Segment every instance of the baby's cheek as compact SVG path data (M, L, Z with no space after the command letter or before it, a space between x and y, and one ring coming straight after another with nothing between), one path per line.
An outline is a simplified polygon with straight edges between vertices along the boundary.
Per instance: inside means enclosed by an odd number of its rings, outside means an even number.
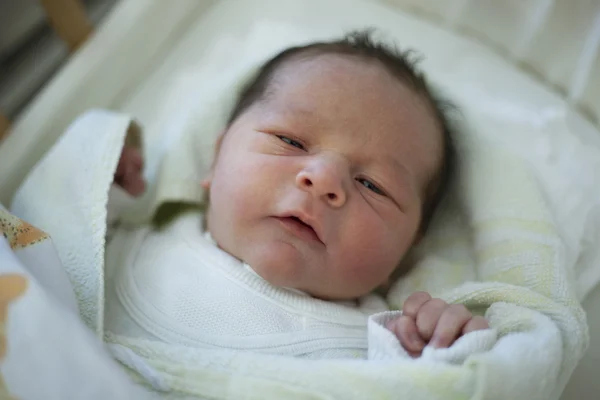
M381 246L381 242L374 240L371 242L363 242L361 246L354 246L346 254L346 261L342 266L344 276L344 280L353 286L362 288L367 292L379 286L387 281L387 279L395 267L395 256L390 256L390 251L386 250L385 246Z
M351 247L347 247L354 250L348 256L349 262L352 266L349 270L348 274L352 279L374 288L382 284L386 283L389 277L397 267L410 245L409 240L397 230L392 231L383 224L374 224L370 226L364 223L356 243Z

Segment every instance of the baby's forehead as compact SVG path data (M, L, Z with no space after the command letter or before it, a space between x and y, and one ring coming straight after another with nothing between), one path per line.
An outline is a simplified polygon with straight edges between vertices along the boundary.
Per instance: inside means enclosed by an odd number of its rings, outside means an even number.
M383 64L376 60L369 59L355 55L347 54L328 53L320 54L301 54L291 57L280 64L272 71L270 78L270 83L293 82L301 84L309 84L320 78L325 79L333 79L341 82L344 78L349 79L348 83L357 83L358 80L377 80L384 81L388 84L392 84L401 86L405 83L398 77L394 76Z
M355 124L358 129L363 128L365 134L373 134L379 132L396 132L400 136L405 131L439 130L435 114L427 101L396 76L387 71L380 63L346 55L328 54L309 58L305 57L289 60L274 71L264 99L263 110L288 116L310 120L316 119L337 124Z
M429 125L436 123L436 117L430 102L425 96L412 88L410 82L400 76L394 74L379 61L359 57L355 55L337 54L322 54L309 56L297 56L285 61L274 70L269 78L265 98L275 99L274 103L286 102L286 106L292 107L300 112L314 107L310 105L327 105L336 100L337 110L349 109L360 104L365 111L375 107L378 112L364 116L369 118L382 117L385 110L390 118L403 117L406 112L410 111ZM298 104L304 101L312 104L302 106ZM354 114L360 117L362 113Z

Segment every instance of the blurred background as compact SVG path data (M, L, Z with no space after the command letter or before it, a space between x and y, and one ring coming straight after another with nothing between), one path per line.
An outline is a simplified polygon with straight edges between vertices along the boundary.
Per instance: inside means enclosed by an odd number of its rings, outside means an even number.
M9 119L13 119L43 85L67 60L70 53L69 44L60 38L55 30L51 28L51 23L44 10L44 6L52 7L59 13L64 1L14 0L0 0L0 109ZM85 7L85 13L92 26L96 26L115 4L117 0L85 0L80 3Z

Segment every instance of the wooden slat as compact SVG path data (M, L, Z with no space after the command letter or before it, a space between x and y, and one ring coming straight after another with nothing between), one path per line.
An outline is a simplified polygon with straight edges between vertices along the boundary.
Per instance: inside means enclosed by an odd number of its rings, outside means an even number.
M0 111L0 141L2 141L2 140L8 132L10 126L10 122L8 118L2 113Z
M93 27L85 12L85 8L80 0L40 0L41 5L44 7L47 17L51 25L61 39L65 41L72 53L87 40L88 36L92 33Z

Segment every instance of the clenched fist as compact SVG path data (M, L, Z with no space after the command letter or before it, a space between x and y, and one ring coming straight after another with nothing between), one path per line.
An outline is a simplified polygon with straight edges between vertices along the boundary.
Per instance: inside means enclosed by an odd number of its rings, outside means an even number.
M413 357L419 357L426 344L439 349L451 346L458 338L470 332L490 328L487 322L482 316L474 316L464 305L454 304L449 304L440 299L432 298L427 292L415 292L405 302L403 308L403 315L388 322L386 327L395 334L406 351Z

